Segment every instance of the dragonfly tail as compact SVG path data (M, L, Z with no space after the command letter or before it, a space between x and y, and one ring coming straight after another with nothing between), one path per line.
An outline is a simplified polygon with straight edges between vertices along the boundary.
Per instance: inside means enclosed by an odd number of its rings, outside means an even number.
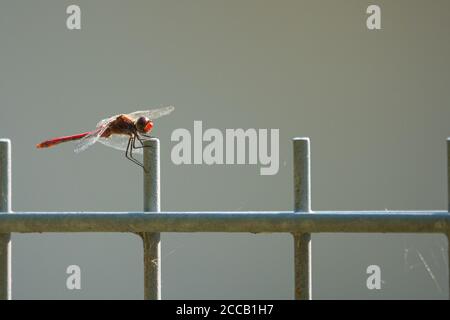
M68 136L60 137L44 141L36 145L37 148L48 148L64 142L71 141L80 140L92 132L86 132L80 134Z

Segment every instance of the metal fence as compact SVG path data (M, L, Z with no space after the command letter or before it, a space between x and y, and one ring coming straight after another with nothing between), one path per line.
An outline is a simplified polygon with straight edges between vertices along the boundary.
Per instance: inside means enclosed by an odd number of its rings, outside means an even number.
M342 233L444 233L450 240L450 216L448 211L433 211L329 212L311 212L310 163L310 142L308 138L294 138L293 143L294 164L293 168L294 192L294 208L292 212L160 212L160 170L159 139L152 139L146 142L148 147L144 149L144 199L143 212L11 212L11 148L9 140L0 140L0 213L0 242L0 299L11 299L11 246L10 233L15 232L24 233L47 232L129 232L139 234L143 240L144 256L144 299L161 299L160 232L234 232L269 233L279 232L292 233L294 242L295 286L295 298L304 300L311 299L311 233L331 232ZM448 171L450 173L450 140L447 140ZM449 184L450 176L447 172Z

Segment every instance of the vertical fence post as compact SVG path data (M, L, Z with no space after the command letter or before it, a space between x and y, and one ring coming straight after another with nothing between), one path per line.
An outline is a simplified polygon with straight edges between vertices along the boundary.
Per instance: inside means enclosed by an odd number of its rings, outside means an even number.
M294 212L311 212L311 191L310 168L310 142L309 138L293 138L293 148L294 160L293 164L294 172ZM307 300L311 299L312 286L311 281L311 234L307 233L293 233L294 243L295 277L295 299L300 300Z
M151 233L145 232L140 234L143 240L144 254L144 300L157 300L161 299L161 260L160 233ZM160 212L160 163L159 140L156 138L152 138L144 142L144 187L144 211L151 212Z
M448 196L447 200L448 204L447 210L448 210L450 214L450 138L447 138L447 192ZM450 229L447 229L446 235L447 237L447 246L448 244L447 253L447 271L448 277L449 297L449 301L450 299Z
M10 140L4 139L0 139L0 212L11 212L11 151ZM7 300L11 299L11 244L10 233L0 233L0 300Z

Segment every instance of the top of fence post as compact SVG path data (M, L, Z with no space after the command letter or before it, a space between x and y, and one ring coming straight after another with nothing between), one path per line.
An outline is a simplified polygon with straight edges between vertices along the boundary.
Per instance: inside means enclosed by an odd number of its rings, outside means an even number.
M11 144L9 139L0 139L0 212L11 212ZM10 233L5 234L0 234L0 299L11 299L11 248Z
M294 171L294 212L311 212L311 189L310 166L310 139L306 137L294 138L293 143L294 161L293 165Z
M11 144L9 139L0 139L0 212L11 212Z
M159 143L159 139L155 138L152 138L145 141L143 150L144 154L144 211L152 212L156 212L160 211L160 164Z

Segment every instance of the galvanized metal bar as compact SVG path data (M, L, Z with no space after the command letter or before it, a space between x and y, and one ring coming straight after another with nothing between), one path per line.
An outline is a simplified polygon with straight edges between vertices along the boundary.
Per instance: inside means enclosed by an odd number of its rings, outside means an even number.
M293 233L294 243L294 263L295 265L294 269L295 285L295 300L310 300L312 296L312 287L311 252L311 233Z
M90 212L76 213L28 212L0 213L0 233L16 232L20 233L53 232L130 232L134 233L147 232L231 232L264 233L429 233L443 233L450 232L450 216L447 211L436 211L420 212L406 211L354 212L343 212L315 211L314 214L306 213L280 212L170 212L150 213L138 212L112 213Z
M311 212L311 188L310 165L310 142L309 138L295 138L293 141L293 149L294 159L293 163L294 183L294 211L307 213ZM311 299L312 291L311 244L311 233L293 233L294 245L295 299L300 300L307 300Z
M450 214L450 138L447 138L447 198L448 206L447 210L448 210ZM446 235L447 239L447 274L448 278L449 296L449 301L450 299L450 230L448 231Z
M4 139L0 139L0 212L11 212L11 145L10 140ZM0 233L0 299L5 300L11 299L11 236L10 232Z
M294 212L311 212L311 196L310 155L310 142L309 138L293 138L293 152L294 158L293 162L294 178Z
M159 143L158 139L152 139L145 143L144 154L144 212L103 213L99 212L69 212L65 213L27 212L11 213L11 156L9 140L0 140L0 213L0 229L0 299L11 299L11 232L29 233L42 232L131 232L140 234L143 238L144 254L145 299L161 299L160 232L249 232L253 233L288 232L294 235L295 261L295 299L311 299L311 233L331 232L342 233L444 233L450 241L450 139L447 139L448 198L448 211L413 211L347 212L315 212L311 215L310 149L309 138L295 138L294 143L294 212L160 212L160 180ZM450 287L450 265L449 267L449 289ZM448 255L450 259L450 245Z
M450 300L450 230L446 233L447 243L447 261L445 261L447 264L447 277L449 289L448 295L449 293L448 300Z
M158 229L157 232L145 232L141 234L143 240L144 250L144 300L157 300L161 299L161 257L160 234ZM144 212L160 212L160 163L159 140L155 137L144 142L144 200Z
M448 210L450 213L450 138L447 138L447 196ZM450 245L449 246L450 248Z

